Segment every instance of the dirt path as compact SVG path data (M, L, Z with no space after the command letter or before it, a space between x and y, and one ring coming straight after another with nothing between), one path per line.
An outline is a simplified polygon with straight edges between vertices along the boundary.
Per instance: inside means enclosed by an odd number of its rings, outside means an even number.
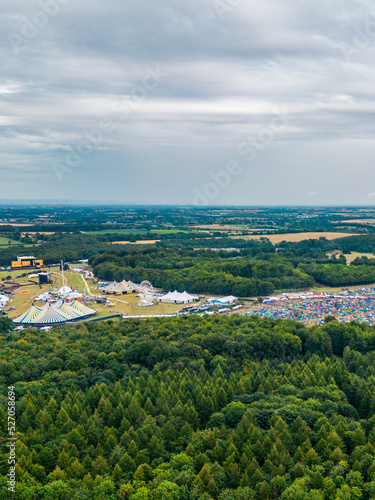
M83 274L80 274L80 275L82 279L82 281L88 293L88 295L92 296L92 292L91 291Z

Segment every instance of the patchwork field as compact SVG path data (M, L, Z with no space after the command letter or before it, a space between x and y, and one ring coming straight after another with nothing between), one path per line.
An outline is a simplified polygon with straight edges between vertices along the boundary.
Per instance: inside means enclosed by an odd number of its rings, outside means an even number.
M214 231L241 231L248 230L248 227L246 226L226 224L222 225L218 224L209 224L207 225L203 225L191 226L192 229L200 229Z
M355 259L359 258L366 257L369 259L373 259L375 258L375 254L373 253L364 253L356 252L352 251L351 254L345 254L345 256L347 264L351 264ZM341 254L341 251L336 251L326 254L331 258L334 254L335 255L337 259Z
M51 231L41 231L37 232L33 231L32 232L26 231L28 232L23 232L22 235L26 235L26 234L30 235L34 235L38 234L43 235L48 235L55 234L55 232Z
M162 240L138 240L134 242L124 241L118 241L112 243L114 244L129 245L144 244L154 244L161 241Z
M158 229L148 231L135 229L129 230L124 230L118 229L120 230L112 230L90 231L84 233L88 235L93 235L118 234L124 235L135 234L141 234L141 235L150 233L163 234L190 233L186 230L174 229Z
M355 219L339 221L342 223L346 223L348 224L352 223L363 224L374 225L375 223L375 219L370 219Z
M10 225L16 227L29 227L34 225L35 224L25 223L18 223L10 221L6 221L2 220L1 222L0 220L0 225Z
M375 258L375 254L371 253L367 253L351 252L351 254L347 255L345 255L347 263L349 264L355 260L356 258L367 257L368 259L372 259Z
M283 241L292 242L297 242L310 239L318 239L322 237L326 238L328 240L332 240L345 237L354 236L356 235L353 233L327 232L306 232L302 233L287 233L283 234L261 235L249 235L237 237L235 238L248 239L260 239L265 238L269 239L273 243L279 243Z

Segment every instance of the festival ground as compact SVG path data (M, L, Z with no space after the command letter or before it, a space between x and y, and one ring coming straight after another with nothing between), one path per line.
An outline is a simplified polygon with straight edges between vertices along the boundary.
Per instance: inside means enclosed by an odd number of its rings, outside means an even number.
M361 286L349 287L344 290L342 288L318 287L308 290L311 292L332 295L327 297L301 300L290 300L283 302L268 304L257 304L246 307L248 302L244 303L245 307L235 313L265 317L297 320L309 325L322 324L327 315L335 316L340 322L359 321L364 321L370 324L375 324L375 284L365 287ZM141 298L136 294L128 294L121 296L110 296L107 305L99 304L91 301L90 306L97 310L97 318L115 314L121 314L125 316L147 315L151 316L172 314L181 309L181 305L160 303L150 307L142 307L137 305ZM23 286L14 292L7 308L16 308L8 312L8 316L13 319L21 315L29 309L36 297L51 289L51 285L39 285L32 283L38 281L34 278L16 278L17 272L0 272L0 279L11 274L15 282ZM102 292L95 289L96 285L91 281L85 281L82 274L76 272L66 271L64 275L64 283L86 296L101 296ZM54 285L62 286L62 276L58 267L49 269L54 279Z
M129 294L121 296L111 296L109 299L109 305L100 304L93 302L88 305L97 310L97 314L95 318L121 313L125 316L141 315L150 315L169 314L181 309L181 305L157 303L159 304L149 307L141 307L137 305L140 299L136 294ZM19 278L14 280L16 284L24 285L15 291L6 309L15 307L15 310L9 311L8 316L13 319L19 316L28 310L31 306L36 297L50 290L51 285L39 285L31 283L30 279L26 278ZM90 281L86 281L87 287L84 283L83 277L79 273L69 272L64 272L65 283L74 289L78 289L78 292L88 295L102 296L102 291L95 290L95 286ZM58 286L62 286L62 277L60 272L57 268L52 270L57 279ZM42 302L35 304L42 306ZM7 271L7 275L12 274ZM37 281L35 278L31 280Z

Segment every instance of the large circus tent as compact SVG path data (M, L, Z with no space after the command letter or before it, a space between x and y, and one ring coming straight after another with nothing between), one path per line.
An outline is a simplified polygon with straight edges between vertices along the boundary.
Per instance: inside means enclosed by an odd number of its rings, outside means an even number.
M29 326L50 326L87 318L96 314L96 310L90 308L76 300L70 303L69 303L61 299L54 303L47 302L43 307L38 307L33 304L29 310L24 313L24 314L13 320L16 325Z

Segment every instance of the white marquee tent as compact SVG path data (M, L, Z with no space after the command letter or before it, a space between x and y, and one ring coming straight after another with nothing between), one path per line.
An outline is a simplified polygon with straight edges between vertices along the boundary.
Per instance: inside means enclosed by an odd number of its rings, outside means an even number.
M192 302L198 299L198 297L194 295L189 294L185 291L181 293L175 290L174 292L170 292L163 296L159 299L161 302L168 303L184 304Z

